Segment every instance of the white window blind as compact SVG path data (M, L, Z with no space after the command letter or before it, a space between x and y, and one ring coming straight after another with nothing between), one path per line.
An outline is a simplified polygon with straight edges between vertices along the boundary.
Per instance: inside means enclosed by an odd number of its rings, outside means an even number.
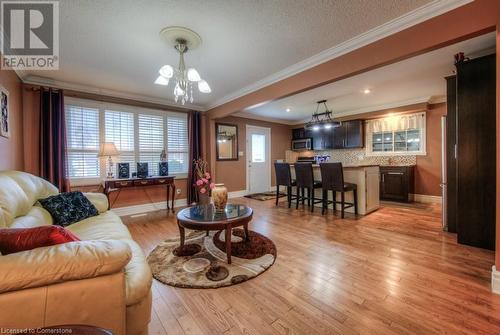
M67 148L68 160L67 164L68 174L69 178L87 178L98 177L100 173L99 161L97 157L100 143L99 134L99 109L89 108L71 105L65 105L67 136Z
M105 142L113 142L121 155L113 160L117 163L129 163L130 167L130 173L136 172L136 166L134 126L134 113L109 110L105 110Z
M148 163L149 175L158 175L158 164L160 161L160 155L164 148L164 116L145 114L139 114L138 119L139 154L139 161Z
M188 136L187 115L167 115L167 154L169 166L169 173L188 173L189 157Z
M122 162L130 164L130 170L131 174L137 171L136 162L147 162L150 175L158 175L158 164L162 150L166 149L169 165L169 174L187 174L189 164L188 129L187 114L131 107L122 105L98 103L88 100L68 99L66 106L68 155L69 160L68 164L69 178L76 180L82 178L100 178L105 176L108 166L100 166L100 161L97 157L101 142L113 142L121 155L112 159L116 163Z

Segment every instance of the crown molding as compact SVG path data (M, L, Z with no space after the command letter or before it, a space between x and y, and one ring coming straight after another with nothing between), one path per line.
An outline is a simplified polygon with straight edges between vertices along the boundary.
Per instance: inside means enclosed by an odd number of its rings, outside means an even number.
M62 89L107 96L138 101L143 102L161 105L178 109L180 108L188 110L191 109L199 111L206 111L205 107L192 104L187 104L183 106L176 104L170 100L157 98L136 94L123 92L95 87L79 84L61 81L43 77L35 76L27 76L22 82L26 84L45 86L49 86Z
M258 115L247 112L238 112L230 115L231 116L238 117L248 119L262 121L273 123L288 125L295 125L294 121L275 118Z
M442 14L469 3L474 0L435 0L427 4L403 15L365 32L335 46L325 50L311 57L299 62L243 88L223 97L208 105L207 111L214 108L287 78L311 68L360 48L381 39Z

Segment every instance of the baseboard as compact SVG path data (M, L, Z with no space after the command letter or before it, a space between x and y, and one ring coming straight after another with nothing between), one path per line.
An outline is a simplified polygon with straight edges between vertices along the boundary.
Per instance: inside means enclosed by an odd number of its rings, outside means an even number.
M167 209L167 201L159 202L138 205L134 205L125 207L113 208L112 211L119 216L126 216L145 213L160 210ZM228 198L237 198L242 197L248 194L248 190L241 190L239 191L228 192ZM187 199L177 199L174 204L174 208L187 206Z
M492 292L496 294L500 294L500 271L498 271L496 270L496 266L492 266L492 273L491 286Z
M112 211L119 216L125 216L138 214L150 212L160 210L167 209L167 201L163 201L159 202L137 205L129 206L125 207L113 208ZM187 204L187 199L177 199L174 204L174 208L186 206Z
M411 194L409 195L410 201L420 202L418 203L436 203L441 204L442 202L442 197L440 196L427 195L417 194Z
M246 190L239 190L241 191L236 191L228 192L228 198L237 198L242 197L248 194L248 191Z

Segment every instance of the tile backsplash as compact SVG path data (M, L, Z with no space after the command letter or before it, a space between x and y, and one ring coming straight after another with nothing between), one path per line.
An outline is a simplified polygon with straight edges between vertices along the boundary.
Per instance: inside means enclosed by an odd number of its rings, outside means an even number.
M366 156L366 149L337 149L339 150L314 151L294 152L296 151L287 150L286 155L286 161L291 163L296 161L298 157L309 156L315 156L316 154L323 155L329 155L332 162L340 162L344 164L374 164L387 166L388 165L416 165L416 155L386 156Z

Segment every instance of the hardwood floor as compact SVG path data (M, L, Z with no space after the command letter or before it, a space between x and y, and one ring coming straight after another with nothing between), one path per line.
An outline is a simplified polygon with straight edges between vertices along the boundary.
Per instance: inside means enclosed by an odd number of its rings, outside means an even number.
M248 227L271 238L276 243L278 254L276 263L259 277L232 287L205 290L173 288L154 281L153 288L153 310L149 334L425 334L500 334L500 296L490 293L491 266L494 262L494 252L457 245L455 235L442 232L440 226L440 208L435 205L387 205L370 215L356 219L348 214L344 220L332 214L321 216L319 208L312 216L306 209L288 209L282 201L277 209L272 201L260 201L243 198L232 201L250 205L254 210L254 218ZM174 215L160 211L136 218L124 218L133 236L148 254L162 239L178 235Z

